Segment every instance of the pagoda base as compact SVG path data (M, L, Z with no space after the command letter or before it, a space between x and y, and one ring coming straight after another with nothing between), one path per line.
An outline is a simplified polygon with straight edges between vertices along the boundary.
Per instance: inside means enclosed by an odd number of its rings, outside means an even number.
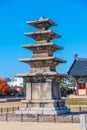
M53 114L57 115L60 114L69 113L70 111L71 110L64 105L65 104L64 100L60 99L62 100L50 100L38 101L34 101L22 100L22 105L19 110L16 111L16 114L38 114L51 115L55 115Z
M51 107L45 108L41 107L43 108L33 108L30 110L16 110L16 114L39 114L50 115L54 115L55 114L56 115L68 113L70 112L70 109L66 107L55 107L57 108Z

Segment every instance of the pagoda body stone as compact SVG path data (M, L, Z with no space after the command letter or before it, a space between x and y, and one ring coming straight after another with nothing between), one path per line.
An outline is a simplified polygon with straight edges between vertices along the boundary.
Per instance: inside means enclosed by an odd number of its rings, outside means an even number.
M23 78L26 83L26 100L22 100L22 106L21 106L19 111L15 111L19 114L20 113L43 114L57 114L69 112L69 109L65 107L65 100L63 99L61 99L60 82L65 76L64 74L60 74L56 72L56 65L61 64L59 63L63 63L67 62L63 60L53 56L53 52L54 52L57 50L62 50L63 48L50 41L51 40L55 38L59 38L62 36L55 34L52 30L48 30L48 28L52 26L56 26L56 24L49 19L50 18L46 19L43 17L36 21L27 21L27 25L28 24L35 27L37 29L36 32L26 33L25 34L25 35L34 39L35 40L35 44L31 44L23 45L23 48L29 49L33 51L33 57L31 58L19 59L19 61L24 62L28 64L30 64L31 67L30 72L21 74L16 74L16 76L23 77Z

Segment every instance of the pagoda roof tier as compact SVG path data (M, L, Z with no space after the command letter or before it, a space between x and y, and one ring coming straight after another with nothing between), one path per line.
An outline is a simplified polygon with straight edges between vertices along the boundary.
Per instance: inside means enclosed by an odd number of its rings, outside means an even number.
M42 15L39 20L33 21L27 21L26 23L32 26L33 26L38 29L42 29L44 27L47 29L52 26L56 26L57 24L52 21L50 20L52 19L47 18L45 19Z
M36 41L45 40L43 39L47 40L51 40L55 38L60 38L61 36L55 33L51 30L46 30L44 31L40 31L28 33L30 32L27 33L24 33L25 35L30 37L36 40Z
M23 73L17 74L14 76L21 77L32 77L39 76L37 77L41 76L39 77L44 76L52 76L56 77L54 76L58 77L62 77L63 78L67 76L65 74L61 74L56 72L51 72L53 71L49 72L40 72L28 73Z
M32 58L20 59L19 60L19 61L27 63L35 62L42 61L46 61L51 60L52 61L53 60L59 63L65 63L66 61L60 59L53 56L51 57L52 56L48 57L42 57Z
M45 43L33 44L28 44L21 46L24 48L30 49L34 51L35 50L37 50L37 48L45 47L49 46L53 48L50 48L55 51L56 50L62 50L63 48L57 45L52 42L50 43Z

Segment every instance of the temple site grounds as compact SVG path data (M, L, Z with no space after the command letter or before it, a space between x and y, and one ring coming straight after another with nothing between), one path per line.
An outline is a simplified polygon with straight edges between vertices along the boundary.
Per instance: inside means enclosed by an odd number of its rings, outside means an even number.
M27 21L27 24L36 28L36 32L31 32L23 33L28 37L30 37L35 40L35 44L26 44L21 47L28 49L33 50L33 54L32 58L22 58L18 60L20 61L29 64L30 64L31 67L30 72L24 73L19 73L14 76L18 77L22 77L23 78L26 85L25 94L26 92L26 98L22 100L20 98L21 102L17 102L17 98L16 96L16 101L11 100L11 102L7 102L8 100L2 103L1 101L0 106L0 130L21 130L36 130L49 130L47 129L54 130L66 130L64 129L71 130L83 130L83 126L85 129L85 124L87 121L87 115L84 116L83 114L87 114L87 104L86 99L74 98L65 98L61 97L61 89L60 84L62 80L63 79L67 77L65 74L61 74L57 72L56 71L56 65L58 65L61 63L66 63L66 61L56 57L52 54L57 50L61 50L64 49L60 46L50 41L56 38L60 38L62 37L58 34L57 34L51 30L47 29L52 26L56 26L57 24L50 19L48 18L44 18L42 15L38 20L34 21ZM77 89L78 91L78 96L82 94L86 94L86 90L82 90L85 84L79 84L81 90ZM82 82L83 80L84 79L79 80Z
M47 129L54 130L66 130L64 129L71 130L76 130L74 129L79 130L80 130L80 123L55 123L49 122L50 123L46 122L42 123L44 122L37 122L39 123L35 122L19 122L21 121L17 122L18 121L14 122L10 121L11 122L1 122L0 120L0 130L29 130L27 129L32 130L49 130ZM3 102L5 103L0 103L0 108L6 108L9 107L7 108L13 107L17 107L21 105L21 103L19 102ZM75 107L75 105L71 105L74 107Z

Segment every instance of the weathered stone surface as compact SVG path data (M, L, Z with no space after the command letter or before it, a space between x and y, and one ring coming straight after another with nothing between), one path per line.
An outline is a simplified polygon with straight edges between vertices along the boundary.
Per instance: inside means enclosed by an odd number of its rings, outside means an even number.
M28 82L26 85L26 100L31 100L31 93L32 95L31 89L32 85L31 87L31 83Z

